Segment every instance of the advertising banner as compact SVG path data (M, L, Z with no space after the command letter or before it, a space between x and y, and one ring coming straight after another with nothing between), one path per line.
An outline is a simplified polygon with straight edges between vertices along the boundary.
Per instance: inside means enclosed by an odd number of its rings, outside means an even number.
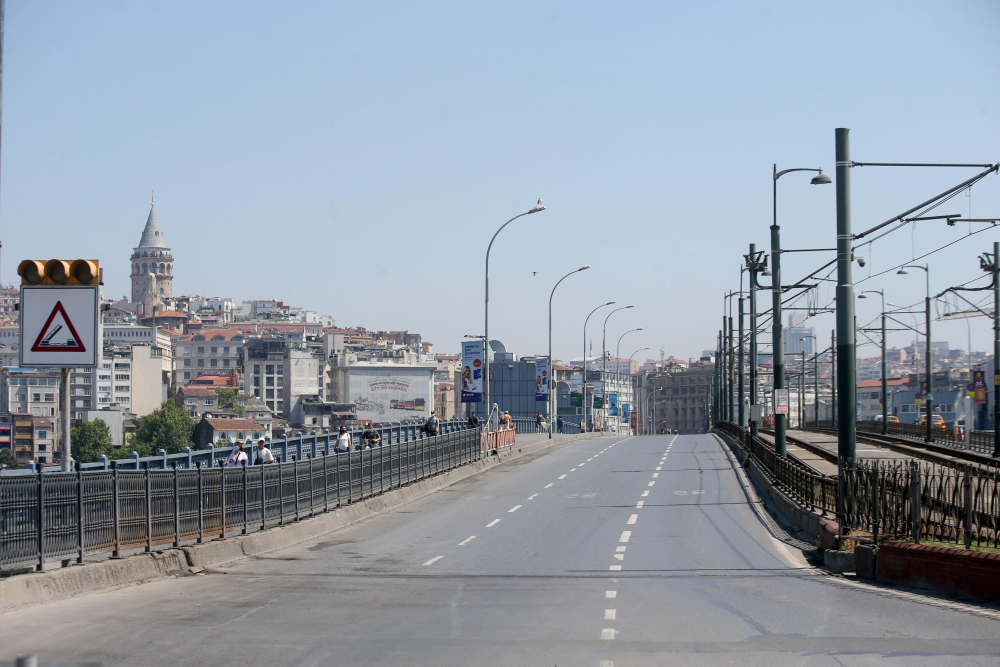
M397 368L386 370L359 367L351 369L349 383L351 401L356 405L358 420L389 421L398 421L406 419L427 418L433 409L432 376L430 369L420 368L407 369Z
M609 393L608 397L609 399L609 416L618 416L618 397L617 393Z
M593 382L592 385L593 398L592 409L603 409L604 405L603 382Z
M570 407L583 407L583 385L582 374L578 373L571 374L570 385L571 392L570 395Z
M975 404L979 405L983 405L987 404L987 395L985 377L985 371L977 370L973 374L973 381L975 397L974 400Z
M773 398L776 414L788 414L788 389L775 389L773 392Z
M536 368L535 391L535 397L536 401L547 401L549 397L549 360L546 358L536 358L535 364Z
M461 403L478 403L483 401L484 344L482 340L462 343Z
M622 403L621 409L622 411L622 420L628 420L630 416L630 408L628 403Z

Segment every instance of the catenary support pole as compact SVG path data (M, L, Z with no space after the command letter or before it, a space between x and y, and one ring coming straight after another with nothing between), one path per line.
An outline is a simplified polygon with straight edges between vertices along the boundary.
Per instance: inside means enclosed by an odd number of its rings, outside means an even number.
M856 457L856 358L854 321L854 292L852 278L852 246L853 236L851 230L849 128L837 128L835 132L837 247L836 325L837 337L837 383L839 387L838 432L838 453L842 462L853 462ZM844 471L840 470L842 480Z
M744 366L745 362L744 353L744 310L743 305L744 299L741 295L738 299L738 389L737 393L738 409L738 421L741 427L745 427L746 423L743 397L745 392L744 381Z
M994 335L994 403L993 425L994 435L994 446L993 457L1000 457L1000 390L1000 340L1000 242L994 242L993 255L994 317L993 321ZM967 416L967 424L972 420ZM971 360L971 346L969 352Z
M785 365L783 345L781 273L780 268L780 229L776 221L776 191L777 181L775 177L774 183L774 222L770 229L771 233L772 287L772 343L773 365L773 384L774 390L786 389L785 376ZM789 414L778 414L775 404L774 427L774 435L775 453L783 458L786 454L786 431ZM790 401L786 401L786 408L790 408Z
M836 331L834 330L831 335L831 420L833 430L837 430L837 382L836 378L837 358Z
M756 299L757 283L756 277L758 272L754 269L750 269L750 276L750 370L750 405L758 405L758 396L757 321L756 317L757 313ZM759 420L752 420L751 425L751 434L755 439L758 435ZM756 244L749 244L749 258L756 259ZM758 414L762 412L758 407Z
M887 419L888 413L887 372L886 332L886 316L883 302L883 309L881 317L881 376L882 422L881 431L883 435L888 433Z
M732 316L728 316L728 340L727 351L728 355L727 378L727 412L729 421L736 421L733 397L734 393L734 325Z
M927 274L928 287L927 288L928 294L925 298L926 353L925 364L926 362L927 392L925 399L927 413L925 439L926 442L933 442L933 393L932 340L931 323L932 319L931 308L931 299L929 295L929 270Z

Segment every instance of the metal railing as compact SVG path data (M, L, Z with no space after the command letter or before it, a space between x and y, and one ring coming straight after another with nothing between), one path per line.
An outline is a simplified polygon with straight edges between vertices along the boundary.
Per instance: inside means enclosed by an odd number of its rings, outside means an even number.
M224 468L196 460L193 468L183 466L183 459L174 458L166 471L154 465L159 459L145 461L140 471L130 467L130 459L105 471L47 472L0 476L0 568L33 563L41 570L47 560L82 561L87 554L108 553L116 557L131 549L151 550L162 545L180 546L183 542L201 542L237 532L243 534L282 524L395 489L481 458L481 433L478 429L458 428L432 437L400 437L386 433L381 447L338 454L331 450L337 441L326 434L306 436L291 447L291 460L286 460L289 446L274 451L278 464Z
M713 427L728 435L740 446L748 457L757 463L771 481L797 502L813 511L835 514L837 507L837 479L817 474L805 465L793 458L777 456L772 443L759 438L753 438L749 432L733 422L717 421Z
M947 447L990 455L993 453L993 431L973 431L966 442L961 428L940 426L932 429L934 443ZM891 423L887 423L887 435L922 442L926 439L926 424L922 425L914 423ZM877 435L882 433L882 422L870 421L857 421L857 433L869 433ZM820 430L835 430L837 425L828 420L820 420ZM812 421L805 425L806 429L812 428Z
M871 534L875 542L885 538L949 543L968 548L979 547L1000 548L1000 488L996 471L986 466L967 465L960 468L913 461L860 460L844 469L845 489L844 525L854 531Z

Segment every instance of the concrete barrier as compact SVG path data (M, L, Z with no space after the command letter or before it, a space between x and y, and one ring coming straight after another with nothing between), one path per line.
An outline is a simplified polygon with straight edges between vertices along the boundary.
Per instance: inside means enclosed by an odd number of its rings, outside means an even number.
M993 601L1000 601L1000 553L973 551L954 547L896 542L881 542L876 553L875 579L879 582L928 589L944 593L966 595Z
M206 543L104 561L0 579L0 614L16 608L62 599L91 592L112 590L123 586L144 583L165 577L187 574L192 571L285 548L318 537L335 530L405 506L452 484L517 458L600 436L601 432L560 436L514 447L483 459L374 497L291 523L248 535L219 539Z

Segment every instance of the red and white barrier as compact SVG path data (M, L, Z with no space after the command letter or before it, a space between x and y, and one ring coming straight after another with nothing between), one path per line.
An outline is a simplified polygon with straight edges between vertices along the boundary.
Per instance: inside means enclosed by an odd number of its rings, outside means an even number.
M514 428L501 428L503 429L483 434L481 442L484 449L487 453L499 451L501 447L512 447L515 443L516 432Z

